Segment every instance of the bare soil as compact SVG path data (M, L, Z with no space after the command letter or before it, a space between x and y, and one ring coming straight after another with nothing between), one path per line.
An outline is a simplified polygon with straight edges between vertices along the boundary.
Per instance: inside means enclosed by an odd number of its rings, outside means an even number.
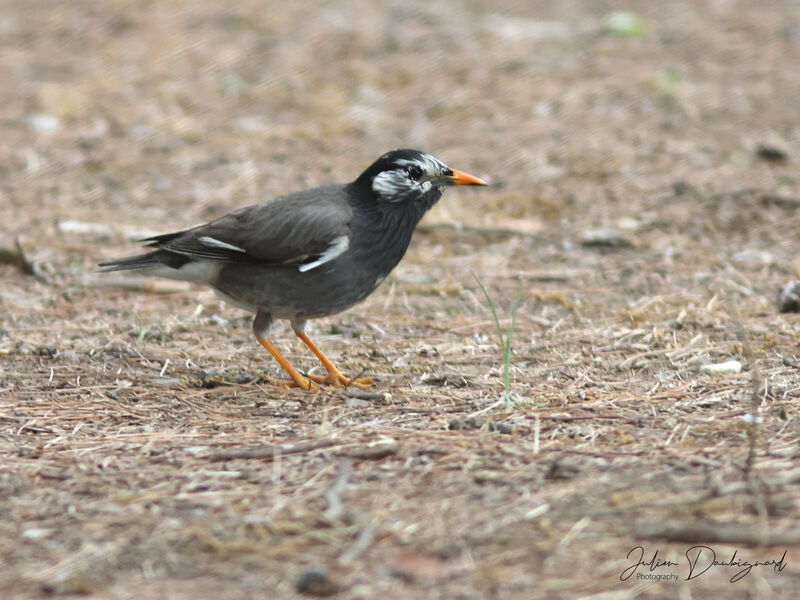
M0 18L0 429L0 598L293 598L334 594L340 598L797 598L800 591L800 367L800 318L776 311L775 294L784 283L800 277L800 5L796 1L628 2L644 27L612 32L606 21L616 2L569 1L309 2L104 2L3 2ZM136 252L135 238L197 224L232 209L305 187L350 180L380 154L394 147L418 147L494 183L491 188L450 190L422 224L403 263L370 299L346 313L312 323L312 336L345 373L376 378L372 394L326 389L314 394L282 387L283 374L251 337L249 316L218 301L209 289L96 273L96 262ZM491 294L505 327L518 289L521 294L511 359L512 404L504 405L500 341L473 271ZM699 544L714 550L719 561L785 560L782 571L762 564L731 584L739 568L719 565L690 580L686 551ZM319 368L286 326L275 338L299 369ZM660 560L622 581L639 547ZM737 360L742 371L707 370ZM675 573L678 582L638 578Z

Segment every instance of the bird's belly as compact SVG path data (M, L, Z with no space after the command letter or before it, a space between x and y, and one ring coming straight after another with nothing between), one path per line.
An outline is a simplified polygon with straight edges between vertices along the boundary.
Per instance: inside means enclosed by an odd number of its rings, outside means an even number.
M352 262L334 260L302 273L295 267L277 267L258 265L228 265L223 268L213 285L219 296L230 304L254 311L258 309L271 314L273 318L308 319L323 317L343 311L364 300L378 287L388 273L377 272Z

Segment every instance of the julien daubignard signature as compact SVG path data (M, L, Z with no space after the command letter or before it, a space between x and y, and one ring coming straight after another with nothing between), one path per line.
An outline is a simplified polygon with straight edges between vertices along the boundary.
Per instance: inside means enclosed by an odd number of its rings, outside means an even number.
M713 569L722 567L735 570L729 581L734 583L744 578L756 567L772 567L773 571L780 572L785 568L786 549L780 559L760 560L752 561L738 556L739 551L735 549L729 559L718 559L716 551L711 547L703 545L695 545L686 550L685 555L688 566L688 571L685 580L689 581L709 572ZM641 568L646 569L649 573L638 572L637 579L655 579L667 581L677 581L679 577L677 573L658 573L659 568L667 570L671 567L680 567L679 563L671 560L661 560L658 549L650 556L645 556L646 552L643 546L636 546L630 550L626 557L633 562L620 575L620 580L625 581L632 577Z

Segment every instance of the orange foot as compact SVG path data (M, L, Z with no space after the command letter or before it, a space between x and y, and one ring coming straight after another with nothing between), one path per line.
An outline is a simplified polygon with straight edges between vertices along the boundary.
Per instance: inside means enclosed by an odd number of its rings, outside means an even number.
M305 390L312 391L320 388L301 374L289 363L270 339L263 338L256 334L256 338L263 347L268 350L284 370L291 378L291 381L280 382L281 384L290 387L298 387Z
M346 387L355 386L363 390L367 389L373 384L373 379L368 377L355 379L350 379L345 376L334 367L335 371L328 371L327 376L322 376L308 375L307 377L316 383L329 385L346 388Z
M308 378L301 375L298 379L275 381L273 382L277 385L288 388L299 388L308 391L316 391L320 389L318 385L317 385Z
M309 391L319 390L317 383L341 387L355 386L366 390L374 381L370 378L360 378L351 380L343 375L319 350L304 333L296 331L297 335L302 339L320 360L327 371L327 375L323 377L319 376L304 376L297 371L280 352L271 340L267 338L263 338L256 334L256 338L259 342L275 359L290 377L291 381L280 382L281 384L290 387L297 387Z
M351 379L344 376L338 369L321 351L313 342L302 330L294 329L295 334L301 339L320 361L328 373L325 377L317 376L307 376L312 380L319 383L342 387L356 386L362 389L366 389L374 382L370 377L365 378Z

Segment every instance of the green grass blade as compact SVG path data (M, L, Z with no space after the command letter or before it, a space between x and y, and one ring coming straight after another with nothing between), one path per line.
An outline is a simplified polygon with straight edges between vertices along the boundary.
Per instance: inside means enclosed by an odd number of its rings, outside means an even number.
M500 339L501 349L505 348L505 340L502 328L497 313L496 308L487 291L479 278L474 272L470 271L476 281L486 300L488 306L492 315L497 332Z

